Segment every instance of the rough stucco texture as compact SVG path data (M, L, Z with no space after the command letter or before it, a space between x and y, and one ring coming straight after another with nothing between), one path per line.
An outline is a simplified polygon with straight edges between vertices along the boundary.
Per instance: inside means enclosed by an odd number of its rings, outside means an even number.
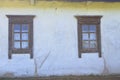
M119 74L120 72L120 60L119 62L120 56L119 52L120 46L120 42L119 38L120 30L120 14L119 16L120 11L114 10L108 10L104 11L100 10L99 11L95 10L86 10L77 9L77 10L56 8L44 9L40 9L36 8L32 9L10 8L12 9L4 8L0 8L0 20L1 18L0 25L0 72L0 76L14 77L15 76L40 76L61 75L88 75L92 74L96 75L109 74ZM34 22L34 59L30 59L30 58L29 54L16 54L12 55L12 59L8 59L8 18L5 16L9 14L10 15L35 15ZM103 16L101 20L101 30L102 58L99 58L97 53L90 53L82 54L82 58L78 58L77 45L77 21L75 17L74 16L76 15L101 15Z

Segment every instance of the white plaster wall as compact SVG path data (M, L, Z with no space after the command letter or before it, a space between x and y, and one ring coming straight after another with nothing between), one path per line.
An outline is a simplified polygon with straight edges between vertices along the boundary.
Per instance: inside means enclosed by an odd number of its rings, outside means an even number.
M119 38L120 30L120 14L119 16L120 11L112 11L108 10L104 11L86 10L76 9L78 10L66 9L55 9L57 8L43 9L33 8L33 9L7 8L0 8L0 60L0 76L6 76L10 77L17 76L40 76L61 75L89 75L93 74L93 75L114 74L119 74L120 72L120 60L119 62L120 56L120 51L119 53L120 47L120 36ZM12 59L8 59L8 19L5 15L35 15L34 22L34 58L30 60L30 55L28 54L14 54L12 55ZM78 58L77 43L77 21L74 16L77 15L101 15L103 16L101 20L101 30L102 58L98 58L98 54L93 53L89 54L90 53L82 54L82 58Z

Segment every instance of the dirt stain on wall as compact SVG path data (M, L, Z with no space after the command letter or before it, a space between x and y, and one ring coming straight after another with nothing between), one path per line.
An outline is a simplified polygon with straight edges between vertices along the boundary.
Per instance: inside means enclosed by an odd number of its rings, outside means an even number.
M116 10L120 9L120 2L88 2L90 1L86 2L72 2L58 1L38 1L34 3L36 4L32 5L31 6L30 1L25 0L21 1L18 0L14 1L16 0L13 1L9 0L5 1L4 0L0 1L0 8L4 7L7 8L37 8L42 9L40 8L45 9L56 8L71 9L75 9L75 10L79 9L83 9L98 10Z

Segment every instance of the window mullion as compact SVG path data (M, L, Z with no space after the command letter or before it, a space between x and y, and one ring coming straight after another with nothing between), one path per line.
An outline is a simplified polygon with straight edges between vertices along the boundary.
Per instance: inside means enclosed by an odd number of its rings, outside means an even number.
M89 41L88 39L89 48L90 50L90 28L88 24L88 35Z
M79 27L84 29L80 29L83 30L83 32L87 33L85 34L80 32L80 30L79 30L78 31L78 39L80 38L81 39L77 41L79 42L77 43L81 43L83 45L78 44L78 47L82 47L83 48L78 48L79 50L78 51L80 52L78 52L81 58L81 54L84 53L89 53L98 52L99 53L99 57L101 57L101 42L100 27L100 19L103 17L101 16L75 16L78 21L78 29L80 28ZM86 42L84 46L84 44L83 41L84 43L83 37L84 37L85 40L89 40L87 41ZM87 49L86 44L89 44L87 45L88 47ZM79 36L79 35L83 35L81 36ZM81 26L82 25L84 26Z
M20 50L22 47L22 24L20 24Z
M26 53L30 54L30 58L33 58L33 46L32 48L33 44L33 18L36 16L32 15L5 15L8 17L9 21L9 49L8 47L9 51L9 59L13 58L12 57L12 54L16 53L20 54L18 53L22 54L20 53ZM31 26L29 31L27 33L26 31L28 26L29 25ZM28 47L28 43L29 41L29 45L32 47ZM28 37L28 40L26 40L27 38ZM25 24L29 24L27 25ZM28 33L28 36L27 35Z

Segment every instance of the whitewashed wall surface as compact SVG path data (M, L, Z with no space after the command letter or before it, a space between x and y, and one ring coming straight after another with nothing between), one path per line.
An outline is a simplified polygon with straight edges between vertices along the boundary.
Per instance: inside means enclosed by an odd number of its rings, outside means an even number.
M0 8L0 76L14 77L21 76L46 76L59 75L57 76L64 75L105 75L116 74L120 74L120 36L120 11L114 10L115 11L109 10L103 10L105 11L99 10L93 10L71 9L67 9L57 8L59 9L53 8L47 9L31 8L33 9L28 8L24 9L25 8ZM34 36L33 40L34 44L33 49L34 50L33 55L34 53L33 59L30 59L30 55L28 54L14 54L12 55L12 59L8 59L8 27L9 29L8 23L8 19L5 15L35 15L33 27L34 29ZM97 53L86 53L82 54L82 58L78 58L78 54L77 27L77 19L73 16L77 16L75 15L98 15L103 16L101 19L101 39L102 57L100 58Z

